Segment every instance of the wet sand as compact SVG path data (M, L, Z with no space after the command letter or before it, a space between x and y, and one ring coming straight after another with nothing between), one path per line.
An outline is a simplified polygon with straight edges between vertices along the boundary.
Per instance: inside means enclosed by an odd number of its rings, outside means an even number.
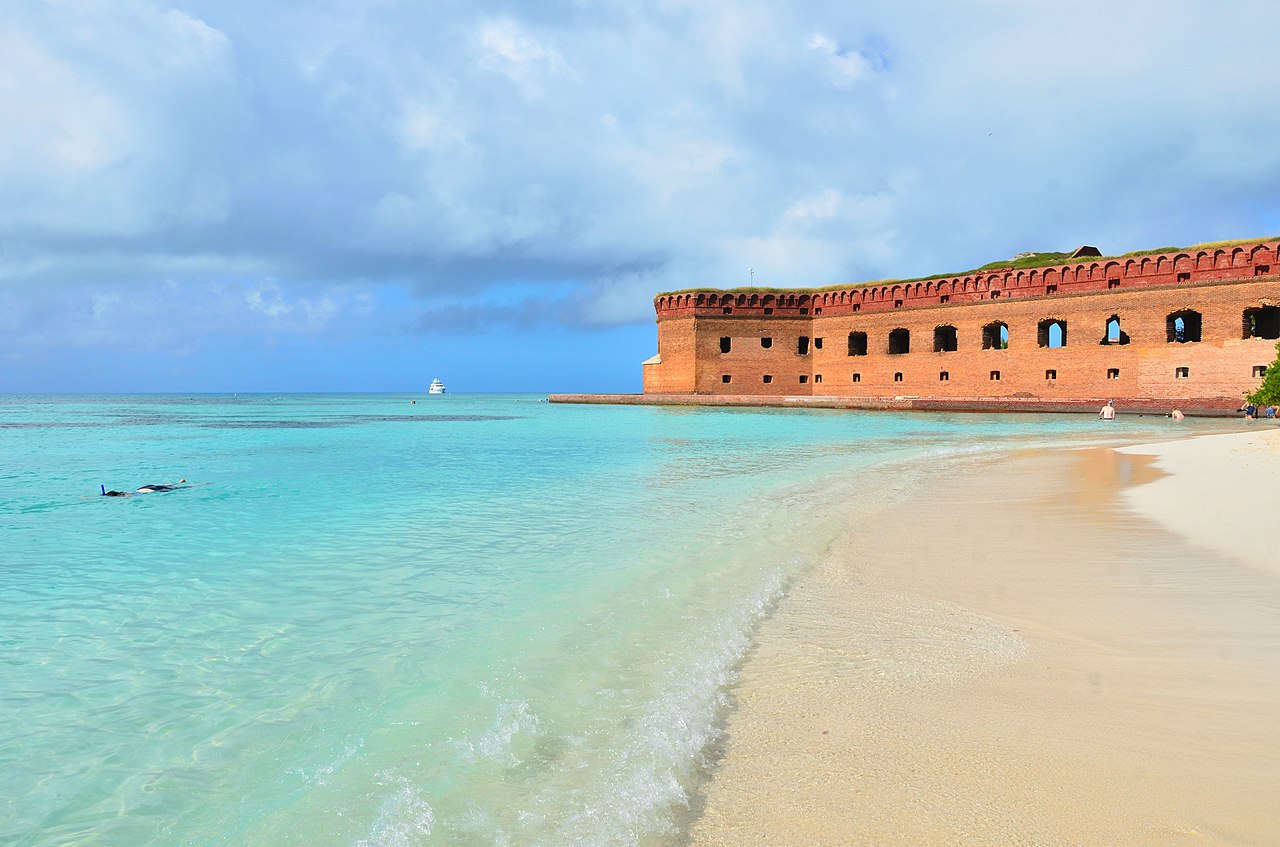
M689 843L700 845L1271 845L1280 829L1280 576L1242 562L1230 550L1177 535L1131 506L1128 498L1166 490L1156 461L1185 476L1209 473L1173 456L1200 439L1171 446L1161 459L1103 448L1026 454L989 464L945 467L918 501L864 516L794 588L762 628L736 691L725 751L698 805ZM1238 505L1270 529L1276 497L1259 496ZM1239 473L1238 465L1210 461L1217 473ZM1185 490L1213 490L1184 480Z

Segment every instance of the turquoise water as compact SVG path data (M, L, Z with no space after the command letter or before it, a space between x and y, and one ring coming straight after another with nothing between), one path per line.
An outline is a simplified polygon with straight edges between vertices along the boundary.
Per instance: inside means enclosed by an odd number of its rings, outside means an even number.
M555 406L527 396L304 396L8 397L0 408L0 845L666 845L677 835L726 706L725 691L756 621L868 497L909 496L904 460L967 456L1039 441L1169 434L1169 422L1128 418L1106 429L1090 418ZM99 485L122 490L186 477L196 487L127 498L99 498Z

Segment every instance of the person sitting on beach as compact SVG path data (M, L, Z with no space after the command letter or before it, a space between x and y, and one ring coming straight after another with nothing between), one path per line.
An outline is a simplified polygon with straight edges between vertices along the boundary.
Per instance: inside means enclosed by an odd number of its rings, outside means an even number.
M1185 419L1185 415L1180 410L1176 408L1172 410L1170 417L1175 421L1182 421Z
M1111 421L1115 419L1115 410L1113 402L1109 400L1105 406L1099 411L1099 419L1107 421Z

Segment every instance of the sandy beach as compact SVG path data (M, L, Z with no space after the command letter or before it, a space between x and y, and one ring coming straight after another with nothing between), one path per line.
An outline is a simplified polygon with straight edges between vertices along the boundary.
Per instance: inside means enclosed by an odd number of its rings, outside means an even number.
M1023 453L995 463L950 466L934 477L908 512L891 506L866 514L793 589L762 627L734 694L725 750L699 802L690 838L693 845L1274 845L1280 824L1280 573L1269 534L1280 500L1275 483L1280 461L1280 431L1261 422L1255 431L1115 450L1104 448Z

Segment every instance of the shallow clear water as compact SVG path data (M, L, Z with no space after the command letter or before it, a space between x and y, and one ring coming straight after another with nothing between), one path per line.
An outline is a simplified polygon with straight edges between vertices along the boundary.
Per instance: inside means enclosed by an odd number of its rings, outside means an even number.
M542 845L663 844L675 835L725 705L724 689L761 613L837 533L862 497L893 496L904 460L988 451L1066 437L1084 440L1171 434L1167 420L1131 418L1104 428L1091 418L554 406L528 396L303 396L12 397L0 399L0 843L28 845ZM196 487L126 498L96 497L100 485L124 490L183 477Z

